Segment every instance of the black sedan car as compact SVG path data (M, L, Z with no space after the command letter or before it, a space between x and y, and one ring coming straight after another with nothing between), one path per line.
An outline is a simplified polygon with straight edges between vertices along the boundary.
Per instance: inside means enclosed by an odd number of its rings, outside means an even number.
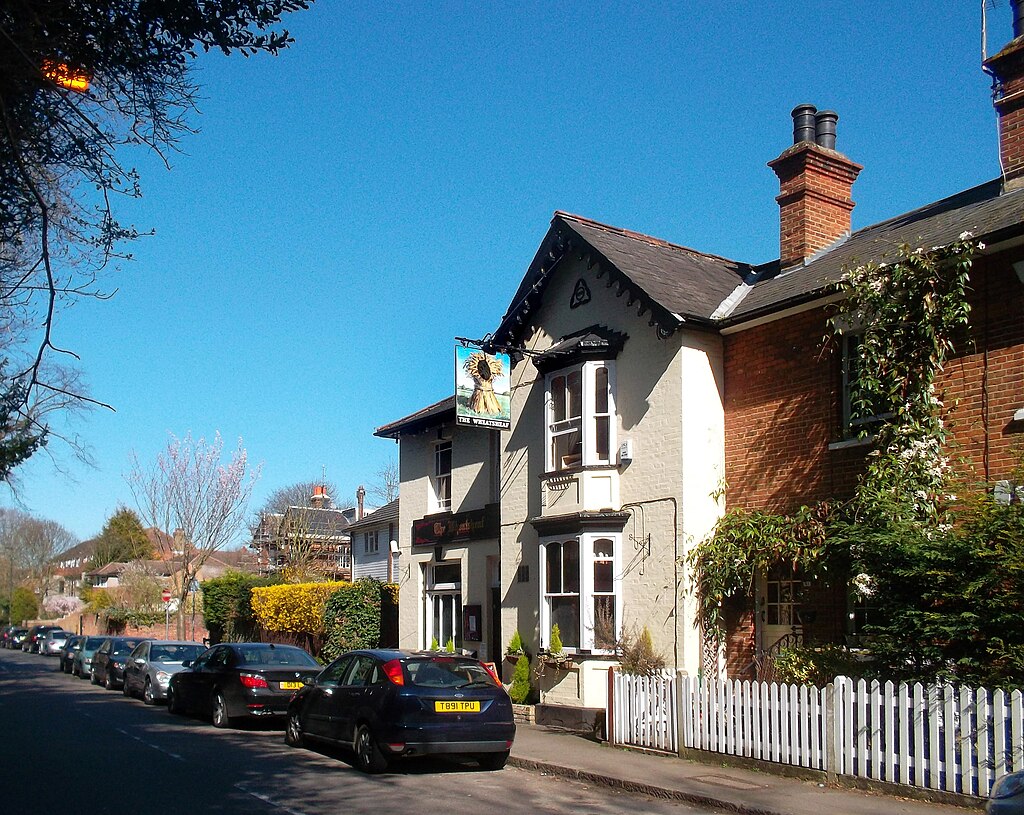
M67 638L64 645L59 654L58 671L66 673L71 673L74 657L77 650L80 649L82 642L86 639L84 635L72 635Z
M132 637L116 636L107 638L96 651L92 660L90 679L93 684L101 684L109 690L119 688L124 680L124 672L126 660L133 649L144 639L140 637Z
M331 742L353 749L358 767L367 772L382 772L393 758L442 754L464 754L476 759L484 769L500 769L506 762L516 733L511 701L496 675L477 659L434 652L408 652L389 650L366 650L347 653L326 667L314 681L301 689L289 705L285 741L296 747L311 739Z
M285 714L292 695L320 672L321 666L305 651L297 647L264 643L222 643L207 650L193 662L184 662L184 669L170 677L167 694L169 712L177 714L192 712L210 716L215 727L229 727L235 721L245 718L279 717Z

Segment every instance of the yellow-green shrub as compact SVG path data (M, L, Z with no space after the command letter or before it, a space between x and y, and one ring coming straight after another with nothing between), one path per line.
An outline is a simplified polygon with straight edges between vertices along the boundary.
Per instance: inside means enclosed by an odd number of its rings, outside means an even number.
M324 610L327 599L337 590L350 585L347 581L334 582L287 584L252 588L252 606L257 622L268 631L282 631L308 633L316 635L324 634Z

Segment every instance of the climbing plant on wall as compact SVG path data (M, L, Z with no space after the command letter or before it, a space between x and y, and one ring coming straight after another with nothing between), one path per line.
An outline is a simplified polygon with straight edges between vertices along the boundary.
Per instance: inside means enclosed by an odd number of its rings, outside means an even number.
M786 515L739 507L725 512L710 536L691 550L686 559L697 598L697 625L721 642L724 624L723 605L730 598L752 595L755 576L786 563L807 577L827 577L844 580L868 564L867 550L857 528L871 517L892 531L899 524L909 524L916 530L941 527L944 510L953 498L946 487L951 469L944 447L946 440L945 407L936 392L935 381L959 340L965 336L970 308L967 299L970 269L976 252L984 247L965 232L948 245L928 248L901 246L888 261L866 264L847 271L835 287L841 298L829 322L831 332L825 342L832 343L844 332L856 330L857 377L852 394L853 417L864 418L884 413L884 421L868 425L876 443L852 501L842 504L819 503ZM872 585L872 574L861 574L860 584L867 591Z

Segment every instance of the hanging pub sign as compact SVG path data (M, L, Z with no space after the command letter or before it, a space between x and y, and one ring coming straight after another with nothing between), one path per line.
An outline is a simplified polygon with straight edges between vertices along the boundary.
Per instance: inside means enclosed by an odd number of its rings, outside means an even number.
M456 381L456 420L458 424L482 427L491 429L508 430L511 424L510 399L510 359L508 354L501 353L489 354L475 348L457 345L455 351Z

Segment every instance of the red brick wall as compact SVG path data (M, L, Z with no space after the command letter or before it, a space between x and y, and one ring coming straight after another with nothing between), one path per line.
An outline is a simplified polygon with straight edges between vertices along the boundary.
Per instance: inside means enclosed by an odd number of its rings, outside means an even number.
M816 309L725 337L725 411L727 503L730 508L746 507L785 512L828 497L849 497L856 483L868 446L829 450L828 443L841 440L841 374L839 349L822 346L827 329L824 310ZM958 402L951 419L954 436L953 455L958 459L961 472L987 482L1009 476L1018 460L1024 440L1024 423L1012 423L1013 413L1024 406L1024 288L1009 264L1018 254L979 259L972 273L971 335L940 378L939 388L946 405ZM753 658L752 632L730 632L728 665L749 664ZM814 625L822 633L843 631L841 594L822 604L833 611Z

